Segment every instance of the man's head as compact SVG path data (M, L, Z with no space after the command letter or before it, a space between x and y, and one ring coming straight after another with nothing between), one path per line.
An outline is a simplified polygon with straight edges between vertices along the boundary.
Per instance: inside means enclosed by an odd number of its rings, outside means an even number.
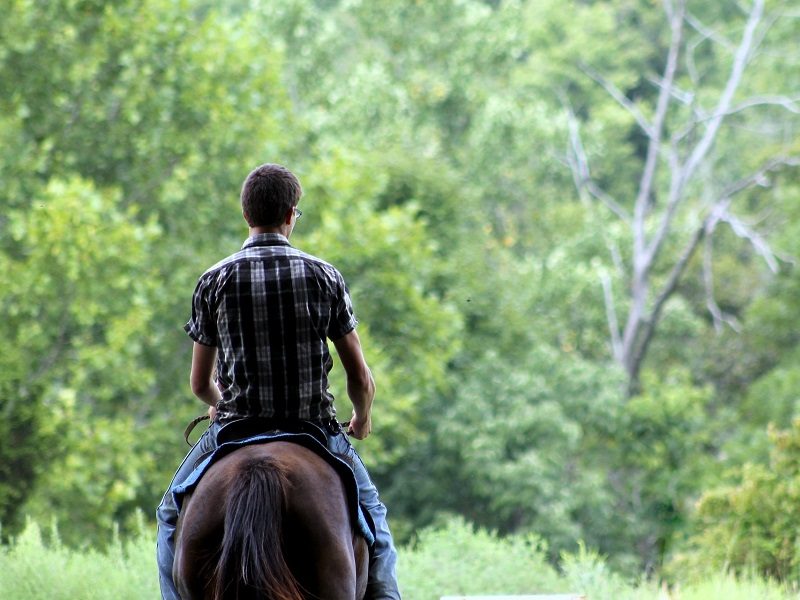
M284 167L276 164L264 164L253 170L246 179L241 190L241 204L244 217L250 227L279 227L285 224L290 213L298 203L302 194L302 189L299 181L296 176Z

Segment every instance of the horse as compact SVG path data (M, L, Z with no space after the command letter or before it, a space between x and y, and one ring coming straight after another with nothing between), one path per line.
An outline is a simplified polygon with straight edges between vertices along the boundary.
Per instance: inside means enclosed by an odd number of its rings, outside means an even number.
M175 533L176 551L172 577L183 600L267 599L272 600L362 600L365 594L369 555L366 541L352 522L343 480L328 462L306 447L285 440L244 446L223 457L211 466L191 493L184 498Z

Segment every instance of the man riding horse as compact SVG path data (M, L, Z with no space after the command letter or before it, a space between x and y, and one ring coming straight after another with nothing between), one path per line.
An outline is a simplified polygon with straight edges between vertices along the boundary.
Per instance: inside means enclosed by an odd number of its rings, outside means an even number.
M209 406L210 426L182 462L158 509L157 556L162 597L168 600L179 598L172 579L175 527L178 516L172 490L189 476L199 458L217 448L217 434L223 426L241 419L256 417L289 429L308 421L324 430L329 451L352 459L360 503L369 513L376 527L375 543L371 552L366 599L400 599L396 576L396 552L386 519L386 509L358 454L349 442L348 435L364 440L371 432L371 411L375 390L372 375L363 355L352 305L343 277L335 267L290 245L288 240L301 213L297 206L303 191L298 180L290 171L276 164L265 164L250 172L241 190L242 212L250 233L241 250L211 267L200 278L193 296L191 318L184 328L194 342L190 377L192 392ZM331 339L346 373L348 394L354 409L346 433L336 420L332 396L328 389L328 375L333 363L326 340Z

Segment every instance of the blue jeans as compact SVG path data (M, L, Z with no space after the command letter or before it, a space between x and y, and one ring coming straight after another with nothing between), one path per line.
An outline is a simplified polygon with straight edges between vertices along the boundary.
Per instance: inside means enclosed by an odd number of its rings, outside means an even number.
M345 433L326 431L329 449L334 453L347 455L353 459L354 471L361 505L369 512L376 529L376 541L371 551L366 598L372 600L400 600L396 574L397 555L386 519L387 508L380 500L376 489L360 457L350 443ZM157 539L157 559L162 599L167 600L181 600L172 580L172 569L174 561L174 534L178 516L172 493L173 487L184 480L193 470L199 458L217 447L216 438L221 425L215 421L203 434L179 467L156 512L158 526Z

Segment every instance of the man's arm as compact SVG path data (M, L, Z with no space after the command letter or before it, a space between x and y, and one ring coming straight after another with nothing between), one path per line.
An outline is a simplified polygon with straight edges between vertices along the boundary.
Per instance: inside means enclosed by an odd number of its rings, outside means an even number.
M195 342L193 346L190 380L191 389L195 396L210 406L209 415L213 420L216 413L216 404L221 398L220 393L215 383L212 379L217 353L216 347L208 346Z
M365 439L371 432L371 410L375 392L375 384L370 370L363 355L359 337L354 329L341 338L333 342L345 371L347 379L347 393L353 405L353 416L350 422L348 433L357 439Z

